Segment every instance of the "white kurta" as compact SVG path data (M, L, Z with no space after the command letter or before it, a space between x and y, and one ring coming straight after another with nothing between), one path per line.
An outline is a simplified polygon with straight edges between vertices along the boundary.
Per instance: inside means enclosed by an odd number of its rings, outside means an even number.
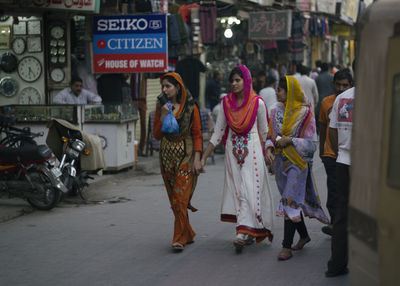
M267 172L260 140L259 133L263 141L266 142L268 124L267 126L266 108L263 101L259 98L259 104L256 121L247 136L239 136L229 128L229 132L226 143L225 158L225 176L223 196L221 211L221 219L229 218L237 223L237 232L241 232L241 230L250 231L250 233L265 233L265 230L271 231L272 223L272 198L267 181ZM216 125L210 141L215 147L220 142L227 126L224 110L225 109L221 108L218 115Z

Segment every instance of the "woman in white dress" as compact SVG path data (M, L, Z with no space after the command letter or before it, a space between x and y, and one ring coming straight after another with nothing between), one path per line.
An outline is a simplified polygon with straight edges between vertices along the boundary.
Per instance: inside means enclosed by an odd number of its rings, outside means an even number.
M229 78L233 91L222 99L222 107L219 112L213 134L201 160L203 169L207 159L213 150L222 140L225 144L226 149L225 156L225 176L221 215L221 221L236 223L236 237L234 244L238 250L244 246L255 241L260 242L266 238L272 241L273 236L271 232L272 222L272 198L267 183L263 146L266 140L268 123L266 107L262 98L256 95L252 87L252 81L250 72L246 66L238 66L232 70Z

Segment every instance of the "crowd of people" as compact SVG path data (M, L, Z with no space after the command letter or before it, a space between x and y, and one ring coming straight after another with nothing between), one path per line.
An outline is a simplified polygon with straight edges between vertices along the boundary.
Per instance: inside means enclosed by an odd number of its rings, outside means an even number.
M167 103L157 103L153 132L156 139L161 140L160 159L161 172L175 218L172 248L176 251L181 251L194 240L195 234L189 222L188 210L196 211L191 202L198 176L205 171L206 162L216 146L223 144L225 148L225 176L220 220L236 224L236 234L233 243L238 251L251 244L267 239L272 242L273 238L272 220L274 210L277 216L283 217L284 231L281 251L277 255L278 260L289 260L293 255L292 251L300 251L311 239L304 220L305 216L319 220L323 224L322 231L332 237L332 251L325 276L330 277L347 274L347 215L351 135L354 89L351 69L340 69L333 74L326 63L322 63L317 72L298 64L292 75L282 75L278 79L276 70L265 73L261 86L256 85L249 69L243 65L235 67L229 74L231 92L221 95L220 89L221 71L216 71L206 91L214 98L208 102L215 124L207 147L203 150L199 108L178 73L170 72L161 77L161 89L168 99ZM327 174L327 207L329 215L325 214L316 190L312 172L314 152L319 148L320 155ZM179 126L178 134L162 132L163 120L171 112ZM273 207L270 184L273 175L281 197L278 207ZM300 239L293 245L295 231L299 233Z

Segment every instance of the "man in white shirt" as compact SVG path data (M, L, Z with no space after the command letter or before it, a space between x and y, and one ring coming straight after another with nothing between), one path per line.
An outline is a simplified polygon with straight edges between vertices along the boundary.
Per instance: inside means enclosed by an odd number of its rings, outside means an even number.
M270 111L273 106L277 103L276 90L275 91L276 82L275 78L271 75L268 75L266 79L266 87L262 89L259 93L259 94L263 99L266 105L269 116L270 115Z
M56 104L97 104L102 102L102 98L98 95L91 92L83 88L83 83L81 78L77 77L73 77L71 81L71 87L63 89L53 98L53 103Z
M315 112L315 107L318 102L319 98L318 91L315 81L306 74L309 74L309 69L306 67L302 65L297 65L297 70L300 74L294 77L298 80L303 91L309 100L313 108L313 112Z
M336 192L337 196L335 210L335 219L333 223L332 243L331 248L332 251L330 260L328 262L328 269L325 273L326 277L333 277L349 273L347 268L348 260L348 240L347 235L348 213L349 194L350 182L350 170L351 160L350 156L354 103L354 98L355 88L353 87L338 95L335 101L330 114L330 121L329 138L333 150L337 153L336 168Z

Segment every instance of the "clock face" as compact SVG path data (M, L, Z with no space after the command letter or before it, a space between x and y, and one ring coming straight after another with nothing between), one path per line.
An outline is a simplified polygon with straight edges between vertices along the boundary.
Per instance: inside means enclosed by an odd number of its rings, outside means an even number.
M27 87L23 89L22 89L20 93L19 94L19 104L40 104L41 102L41 95L39 91L33 87Z
M27 40L27 48L28 52L32 53L37 52L41 52L42 50L42 44L41 37L28 37Z
M0 81L0 93L3 95L7 97L11 97L15 95L18 89L18 86L17 81L10 77L3 77Z
M4 72L9 73L11 73L15 71L17 67L17 61L18 63L17 57L13 54L9 52L6 52L1 56L0 65Z
M60 68L55 68L51 70L50 75L50 76L53 81L58 83L63 81L65 76L64 71Z
M18 65L18 73L21 78L22 79L27 82L33 82L37 80L40 76L42 71L42 67L40 61L36 58L32 56L27 56L20 60L19 64Z
M41 33L41 22L42 21L38 20L27 21L28 28L27 28L29 36L30 35L40 35Z
M26 33L26 23L25 21L21 21L17 24L13 24L13 35L25 35Z
M57 26L53 26L50 30L50 33L51 37L55 38L56 39L61 39L64 35L65 32L63 27L58 25Z
M24 39L20 37L18 37L14 39L12 43L12 50L13 50L15 54L20 55L24 53L26 48L26 44Z

